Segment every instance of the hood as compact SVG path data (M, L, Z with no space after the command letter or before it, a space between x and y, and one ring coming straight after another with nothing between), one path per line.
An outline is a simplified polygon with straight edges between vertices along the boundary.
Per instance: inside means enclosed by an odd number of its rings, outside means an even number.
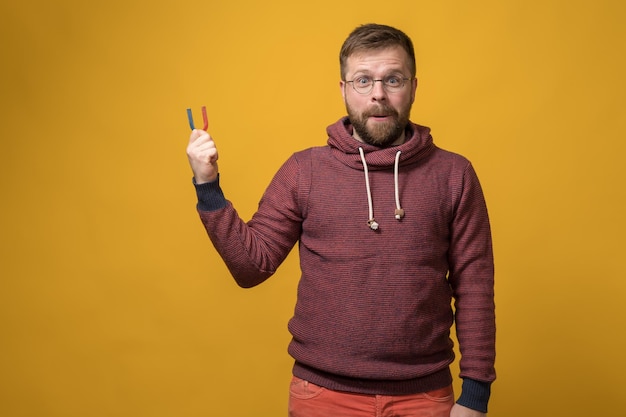
M405 134L407 139L402 145L386 148L382 148L361 142L352 137L353 129L348 117L344 117L327 128L328 138L328 144L331 148L333 156L351 168L363 170L364 166L360 154L359 147L365 153L369 170L382 170L394 167L397 152L401 151L401 157L399 163L400 167L412 164L429 155L435 148L429 128L409 122Z
M379 223L375 220L372 193L369 178L369 171L383 170L393 168L394 172L394 187L395 203L394 218L400 222L405 216L405 212L401 205L401 197L399 191L399 171L401 167L413 164L428 156L435 148L429 128L411 123L408 124L405 133L406 141L398 146L383 148L361 142L352 137L353 129L348 118L344 117L326 129L329 136L328 144L334 157L351 168L364 171L364 180L368 205L368 227L374 231L379 231Z

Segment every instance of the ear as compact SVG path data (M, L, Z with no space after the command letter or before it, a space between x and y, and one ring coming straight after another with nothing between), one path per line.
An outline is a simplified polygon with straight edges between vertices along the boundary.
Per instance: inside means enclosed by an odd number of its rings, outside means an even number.
M417 77L416 77L411 80L411 104L414 102L416 94L416 90L418 85L418 81Z
M342 80L340 80L339 84L341 91L342 96L345 102L345 90L346 82Z

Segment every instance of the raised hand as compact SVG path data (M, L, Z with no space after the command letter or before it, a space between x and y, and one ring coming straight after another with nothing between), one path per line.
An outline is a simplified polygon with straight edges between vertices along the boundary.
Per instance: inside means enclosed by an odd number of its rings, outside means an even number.
M217 163L218 157L218 152L214 142L210 134L203 130L194 129L191 134L187 150L187 154L190 165L194 175L195 181L198 184L215 181L218 174L218 167Z

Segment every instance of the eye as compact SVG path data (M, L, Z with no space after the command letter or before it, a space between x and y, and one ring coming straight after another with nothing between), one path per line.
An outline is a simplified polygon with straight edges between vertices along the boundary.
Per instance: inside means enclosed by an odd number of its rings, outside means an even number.
M372 79L369 77L365 76L361 76L356 78L355 78L354 82L356 86L357 86L361 87L370 85L372 83Z
M390 76L385 77L384 81L385 85L389 86L390 87L398 87L402 85L403 81L403 80L400 76L392 75Z

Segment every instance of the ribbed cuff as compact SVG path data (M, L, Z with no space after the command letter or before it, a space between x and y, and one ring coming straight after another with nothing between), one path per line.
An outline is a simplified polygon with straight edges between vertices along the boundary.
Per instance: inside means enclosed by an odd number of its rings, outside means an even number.
M457 403L466 407L483 413L487 413L488 403L490 398L491 388L491 383L479 381L467 378L463 379L461 395L457 401Z
M201 184L196 184L195 177L192 181L195 187L198 200L197 209L201 211L215 211L223 208L228 204L221 189L219 183L219 173L217 178L215 181Z

